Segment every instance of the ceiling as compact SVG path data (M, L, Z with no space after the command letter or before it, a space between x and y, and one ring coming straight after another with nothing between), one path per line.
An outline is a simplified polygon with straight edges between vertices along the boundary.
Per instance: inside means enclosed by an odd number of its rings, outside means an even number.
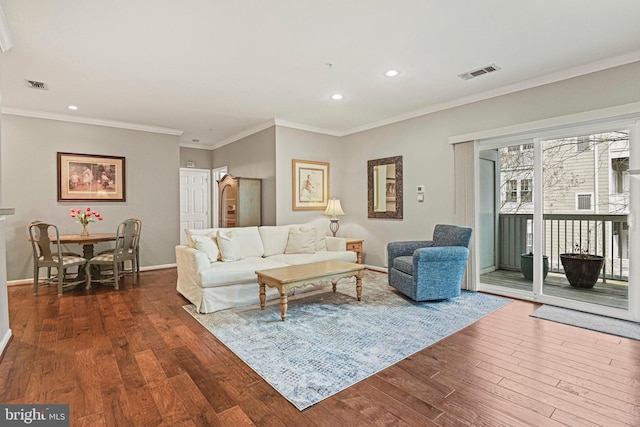
M0 0L13 46L0 56L2 112L119 125L179 134L182 146L213 148L273 123L340 136L434 111L586 73L640 60L640 0L483 0L320 0L181 0L82 0ZM466 81L456 75L495 63L501 70ZM25 79L45 82L48 90L28 88ZM383 76L389 68L401 71L394 79ZM341 101L329 99L334 92L344 95ZM67 108L72 104L79 107L75 112Z

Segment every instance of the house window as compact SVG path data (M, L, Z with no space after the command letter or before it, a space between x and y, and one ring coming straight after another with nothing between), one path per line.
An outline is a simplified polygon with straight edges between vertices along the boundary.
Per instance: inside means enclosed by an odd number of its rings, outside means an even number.
M517 202L517 193L518 181L516 180L508 180L507 182L506 193L506 201L509 202Z
M520 184L521 186L520 190L521 202L526 203L524 202L529 202L529 203L533 201L532 196L532 179L523 179Z
M593 197L593 193L577 193L576 196L576 210L589 210L589 211L593 210L592 201Z
M590 137L588 136L581 136L576 138L576 152L581 153L585 151L591 150L591 146Z
M533 150L535 144L531 143L526 143L528 144L514 145L508 146L507 149L508 152L516 152L529 150Z
M619 194L624 193L629 191L629 187L628 174L624 173L629 169L629 157L623 157L621 158L612 158L611 161L612 178L611 193L614 194Z

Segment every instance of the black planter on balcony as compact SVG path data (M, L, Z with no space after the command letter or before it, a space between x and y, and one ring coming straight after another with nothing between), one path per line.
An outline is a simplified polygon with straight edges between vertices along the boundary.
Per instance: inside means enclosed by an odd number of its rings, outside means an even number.
M604 257L595 255L575 253L560 254L561 262L563 266L565 274L571 286L582 288L593 288L597 281L604 263Z
M521 271L525 279L532 281L533 279L533 253L521 253ZM549 270L549 266L548 257L545 255L543 255L543 280L546 278Z

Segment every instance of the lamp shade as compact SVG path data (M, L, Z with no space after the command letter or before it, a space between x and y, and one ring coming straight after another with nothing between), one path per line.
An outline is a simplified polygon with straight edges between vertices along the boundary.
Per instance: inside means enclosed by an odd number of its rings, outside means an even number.
M341 216L345 215L344 211L342 210L340 200L333 198L328 201L327 207L325 211L324 210L324 215L329 216Z

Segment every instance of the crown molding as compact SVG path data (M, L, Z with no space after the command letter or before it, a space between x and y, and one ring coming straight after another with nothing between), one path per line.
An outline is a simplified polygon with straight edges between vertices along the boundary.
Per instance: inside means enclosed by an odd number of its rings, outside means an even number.
M339 137L347 135L345 132L338 131L307 125L289 121L275 118L274 120L276 125L278 126L306 131L334 136Z
M232 143L246 137L254 134L271 127L275 126L275 122L274 118L260 124L241 132L234 135L228 138L209 147L209 149L213 150ZM186 145L180 145L183 146L188 146Z
M335 136L339 137L344 135L343 133L293 122L275 118L234 135L218 143L211 145L196 144L189 142L180 143L180 147L213 150L232 143L273 126L278 126L295 129Z
M505 95L565 80L635 62L640 61L640 49L623 55L613 57L552 73L546 75L490 90L466 97L459 98L452 101L434 105L408 113L345 130L340 136L344 136L369 130L407 120L429 114Z
M116 121L87 117L74 116L52 113L41 111L23 109L7 107L3 107L0 112L4 114L61 121L117 128L178 136L182 136L183 131L181 130L133 123Z
M5 53L13 47L13 44L9 29L3 10L0 5L0 52Z
M199 149L208 150L213 150L213 149L211 145L199 144L183 142L182 141L179 145L180 147L189 148Z

